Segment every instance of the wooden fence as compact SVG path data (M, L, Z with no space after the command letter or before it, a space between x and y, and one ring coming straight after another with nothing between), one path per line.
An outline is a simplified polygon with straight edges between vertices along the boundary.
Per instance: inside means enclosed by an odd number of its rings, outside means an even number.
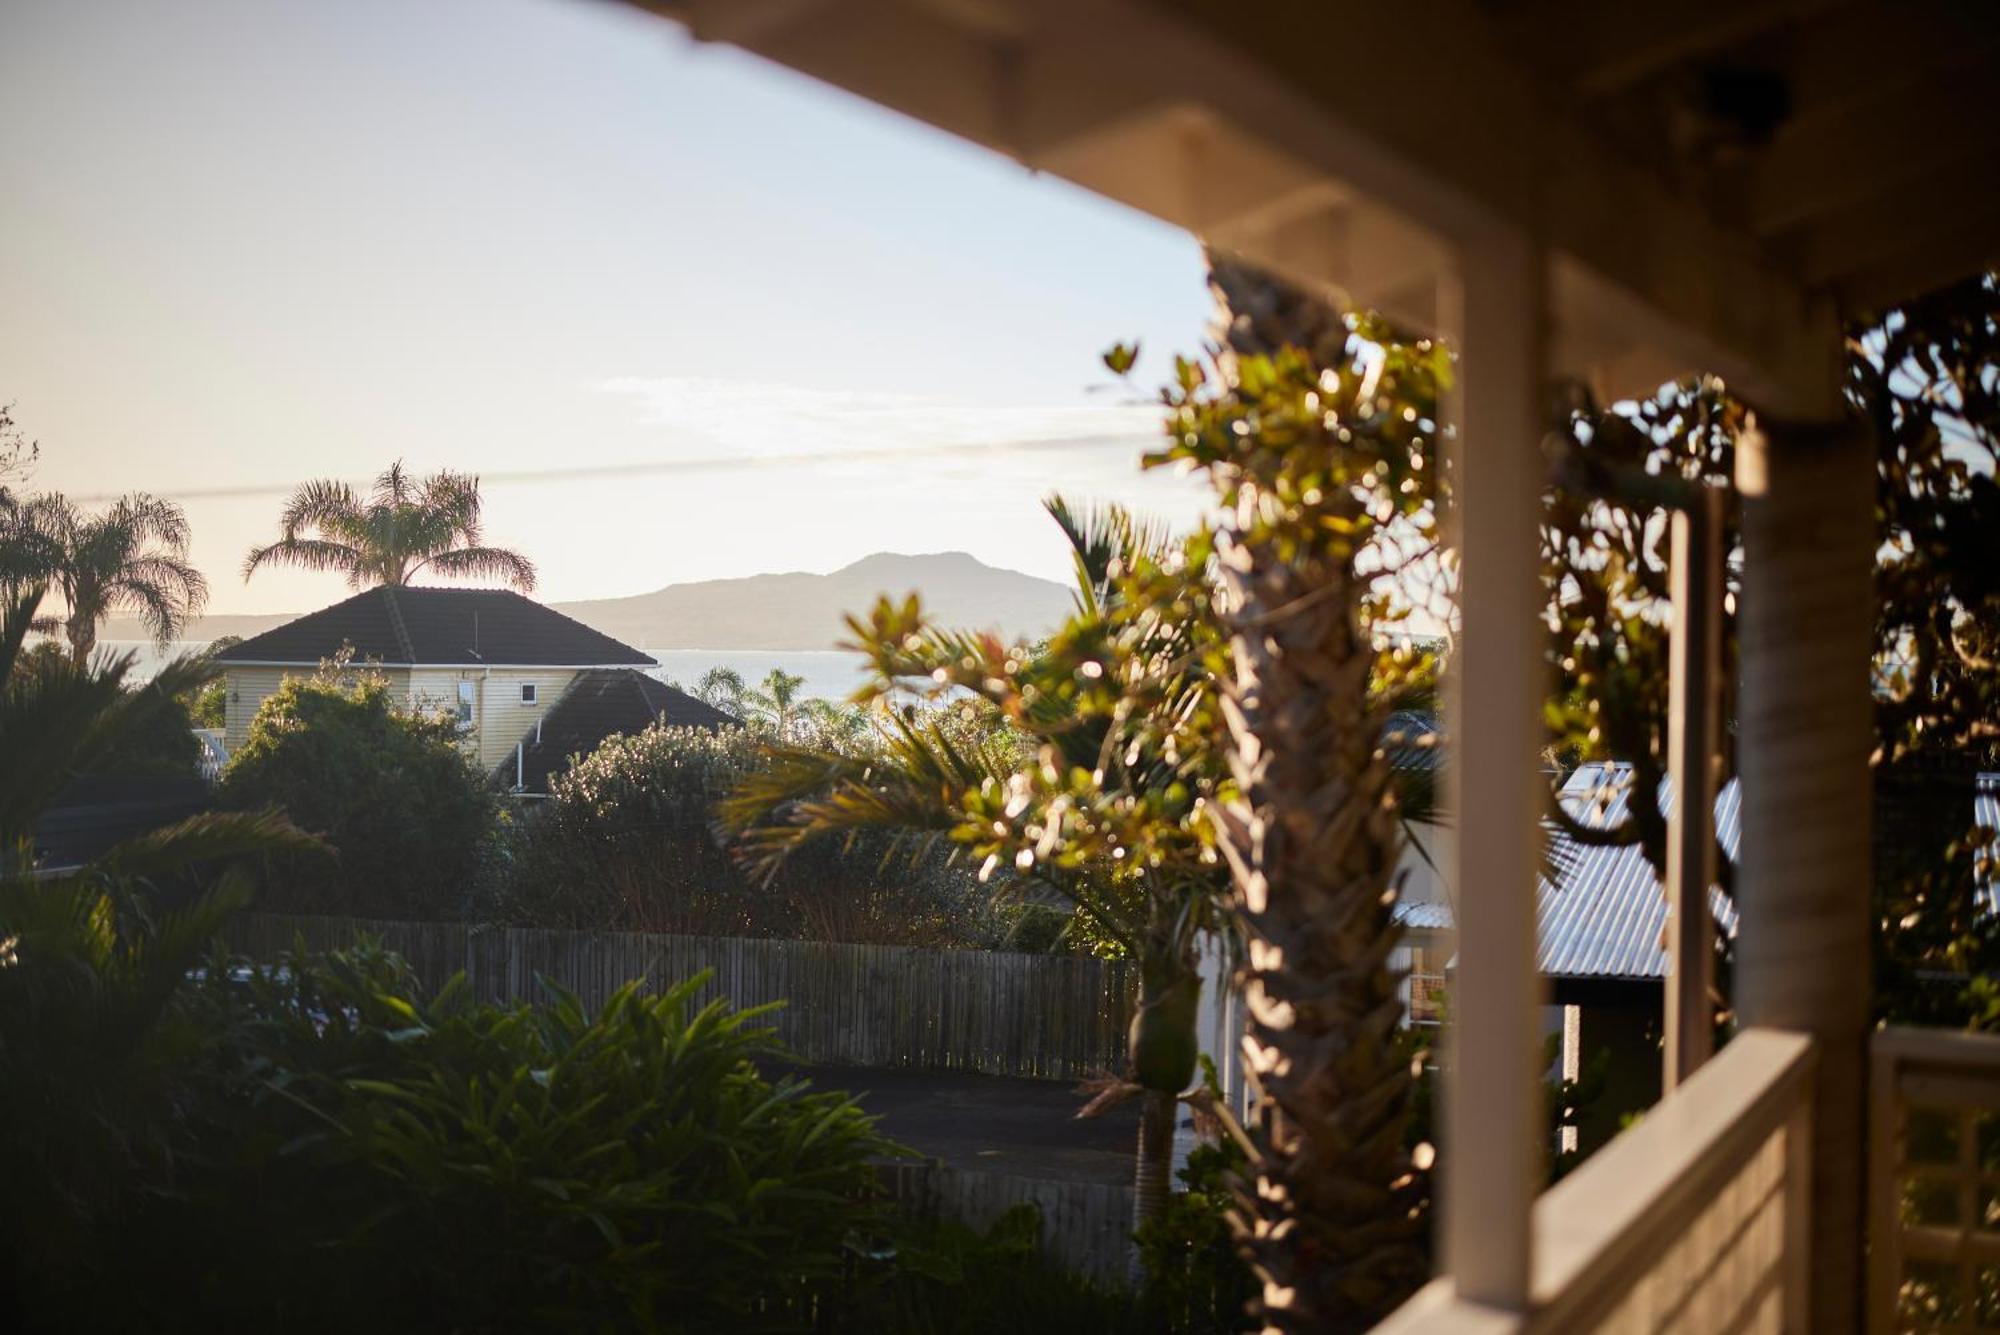
M881 1165L883 1182L904 1211L923 1219L952 1219L984 1231L1007 1210L1026 1203L1038 1207L1042 1222L1041 1251L1073 1270L1115 1281L1126 1279L1132 1253L1133 1186L1034 1179L974 1170L956 1169L933 1162Z
M481 927L449 922L402 922L257 914L238 916L229 932L232 948L258 959L290 949L298 936L316 950L347 945L366 933L406 958L424 985L434 988L462 969L475 996L490 1001L538 1000L537 975L549 978L593 1008L630 979L643 978L656 986L713 970L706 996L722 996L739 1006L785 1001L771 1020L783 1041L806 1062L876 1067L911 1066L1065 1080L1121 1068L1137 979L1134 966L1078 956L941 950L777 940Z

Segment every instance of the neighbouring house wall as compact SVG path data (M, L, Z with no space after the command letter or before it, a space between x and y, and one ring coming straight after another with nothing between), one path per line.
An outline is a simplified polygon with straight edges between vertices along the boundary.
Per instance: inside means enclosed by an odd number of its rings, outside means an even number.
M1397 872L1401 878L1399 898L1406 903L1436 903L1449 905L1451 899L1438 869L1450 864L1455 851L1455 840L1450 829L1430 823L1414 822L1405 827L1408 839L1398 861Z
M512 754L515 746L565 691L577 675L576 670L519 668L496 665L490 668L446 668L417 670L410 675L409 698L412 708L452 712L458 708L460 682L471 684L473 715L471 730L467 733L468 753L482 770L491 770ZM534 684L537 698L532 705L521 702L522 686Z

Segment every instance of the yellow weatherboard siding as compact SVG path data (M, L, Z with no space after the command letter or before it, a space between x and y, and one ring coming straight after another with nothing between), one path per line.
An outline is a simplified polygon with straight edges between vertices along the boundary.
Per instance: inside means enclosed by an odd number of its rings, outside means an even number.
M577 674L576 669L541 669L496 665L492 667L464 667L417 669L410 674L409 693L412 707L451 712L458 708L461 682L471 687L472 719L466 738L469 754L482 769L491 770L513 754L513 750L568 687ZM537 699L530 705L521 701L522 685L534 685Z

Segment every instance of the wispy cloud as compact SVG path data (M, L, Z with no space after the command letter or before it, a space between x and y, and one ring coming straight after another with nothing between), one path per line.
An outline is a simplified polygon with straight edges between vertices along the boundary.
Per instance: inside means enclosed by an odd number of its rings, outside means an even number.
M1101 403L993 404L921 394L818 388L782 382L673 376L653 377L622 376L601 381L593 388L634 401L642 420L688 433L702 449L722 448L744 456L822 451L832 454L951 449L1091 438L1128 441L1136 448L1157 435L1160 411L1153 405L1108 399Z

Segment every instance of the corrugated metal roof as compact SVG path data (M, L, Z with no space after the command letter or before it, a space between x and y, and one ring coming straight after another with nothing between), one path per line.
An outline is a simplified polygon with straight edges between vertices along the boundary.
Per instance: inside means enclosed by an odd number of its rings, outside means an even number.
M1538 887L1538 966L1544 975L1557 978L1645 980L1664 978L1668 969L1664 940L1666 905L1660 882L1637 846L1588 847L1558 833L1557 862L1565 868L1559 886L1543 880ZM1581 766L1565 784L1559 798L1573 817L1590 828L1613 828L1625 820L1630 793L1628 766L1600 763ZM1718 840L1732 861L1739 855L1741 794L1733 779L1718 796L1715 813ZM1975 821L1989 828L2000 829L2000 774L1983 774L1975 789ZM1450 930L1453 916L1443 904L1399 904L1397 917L1411 929ZM1711 902L1720 928L1733 935L1737 921L1733 904L1718 891ZM2000 914L2000 877L1990 873L1981 883L1991 910ZM1671 790L1663 785L1662 810L1671 810Z
M1448 930L1454 925L1449 905L1432 902L1398 902L1393 911L1394 917L1406 927L1418 930Z
M1595 847L1557 835L1564 872L1559 885L1541 882L1538 909L1538 965L1550 977L1639 979L1662 978L1668 970L1664 941L1666 903L1661 884L1637 846ZM1629 766L1598 763L1581 766L1565 783L1559 799L1574 819L1591 829L1613 828L1626 821L1631 790ZM1718 841L1733 860L1740 839L1740 797L1733 780L1718 797L1715 812ZM1734 932L1734 908L1718 891L1712 903L1721 929ZM1671 785L1662 785L1661 810L1671 810Z

